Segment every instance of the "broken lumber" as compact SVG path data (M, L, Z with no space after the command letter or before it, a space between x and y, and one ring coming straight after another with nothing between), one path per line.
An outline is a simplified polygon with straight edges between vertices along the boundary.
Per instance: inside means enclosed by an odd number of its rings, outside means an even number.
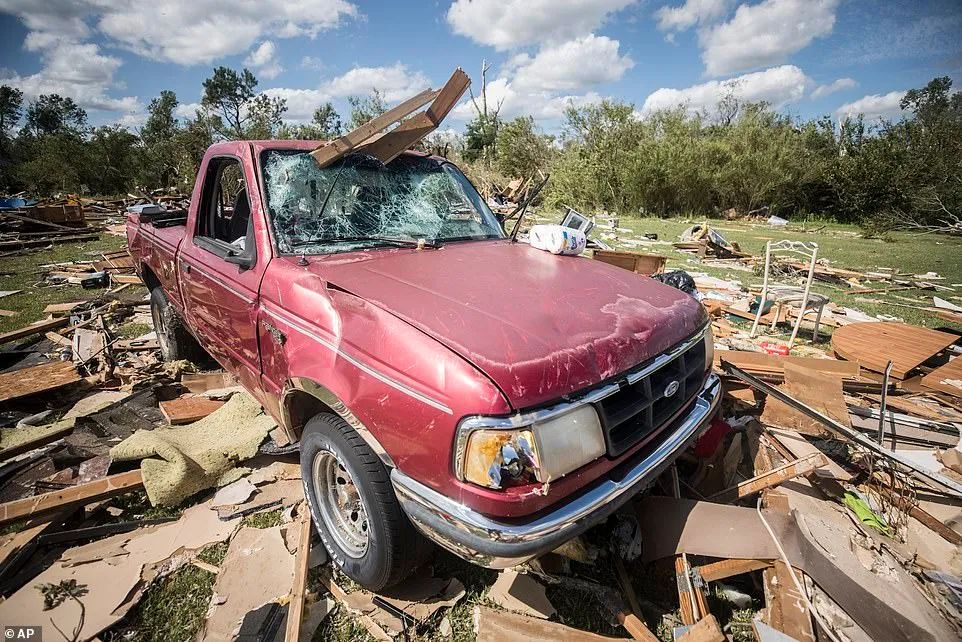
M294 566L294 579L289 604L285 637L285 642L298 642L300 638L302 621L304 613L305 599L307 584L310 553L310 543L312 531L312 524L309 511L306 504L301 504L297 544Z
M690 627L680 637L676 638L676 642L726 642L727 639L721 630L716 618L713 615L709 614Z
M763 473L736 485L718 492L708 497L708 500L721 503L729 503L750 496L799 476L806 475L827 463L826 457L820 453L813 453Z
M889 322L864 322L851 324L837 329L832 333L831 344L834 353L847 360L857 362L863 367L879 373L884 372L889 359L893 362L891 376L897 379L905 379L910 371L921 365L924 361L944 350L958 339L956 335L911 325Z
M921 381L921 385L926 388L947 394L955 397L962 398L962 357L956 356L946 364L939 367L922 377Z
M164 416L171 425L181 425L191 423L206 417L223 406L225 402L201 397L188 397L159 402L159 407Z
M72 422L62 428L52 430L37 437L6 448L0 449L0 461L5 461L11 458L54 442L72 433L74 427Z
M798 401L776 387L766 383L731 364L725 364L725 371L757 389L805 414L826 426L830 431L851 441L876 454L895 462L932 487L949 493L962 498L962 485L940 474L928 470L897 452L888 450L871 439Z
M731 577L767 568L771 566L771 561L751 559L726 559L703 565L695 568L694 571L706 582L710 582L722 580Z
M412 113L437 97L440 91L427 89L335 140L321 146L310 153L321 168L329 165L355 149L355 148L391 125Z
M52 390L74 383L78 382L82 379L71 362L56 361L0 374L0 402L3 402Z
M496 610L485 606L474 606L474 618L477 628L477 642L502 642L509 640L517 642L611 642L611 638L579 630L562 624ZM658 639L654 637L651 642Z
M0 334L0 344L24 338L39 333L50 331L67 325L70 320L66 318L55 319L40 321L24 327Z
M37 517L68 508L83 506L92 502L143 488L143 480L140 470L136 470L109 476L95 481L23 499L0 504L0 525L7 524L28 517Z

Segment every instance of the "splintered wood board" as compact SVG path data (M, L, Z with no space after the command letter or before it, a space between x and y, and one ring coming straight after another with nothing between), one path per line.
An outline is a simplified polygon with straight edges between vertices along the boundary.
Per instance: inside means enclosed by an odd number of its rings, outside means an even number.
M48 320L37 322L28 326L0 334L0 344L30 336L34 334L56 329L68 325L69 318L60 318L58 319Z
M944 383L945 380L962 380L962 357L957 356L946 364L934 370L930 373L922 377L921 382L922 386L934 390L948 394L962 399L962 388L961 388Z
M57 361L0 374L0 402L3 402L55 389L80 381L80 376L72 363Z
M864 368L880 373L884 371L889 360L893 361L892 378L903 379L914 369L931 357L944 350L959 338L955 335L910 325L891 322L864 322L840 327L833 332L831 343L833 351L842 358L859 363Z
M224 402L201 397L188 397L159 402L160 409L171 425L180 425L194 422L207 416L223 406Z

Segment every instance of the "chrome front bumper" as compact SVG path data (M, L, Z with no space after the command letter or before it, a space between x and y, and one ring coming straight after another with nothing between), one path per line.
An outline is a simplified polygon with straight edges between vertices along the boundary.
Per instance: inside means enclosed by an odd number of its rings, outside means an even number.
M509 568L551 551L608 517L636 494L644 489L666 468L701 434L716 410L721 397L721 384L717 375L709 374L689 413L677 421L671 433L650 453L632 466L617 479L605 478L553 509L530 520L499 520L485 516L414 480L395 468L390 476L402 507L416 527L431 540L468 561L491 568Z

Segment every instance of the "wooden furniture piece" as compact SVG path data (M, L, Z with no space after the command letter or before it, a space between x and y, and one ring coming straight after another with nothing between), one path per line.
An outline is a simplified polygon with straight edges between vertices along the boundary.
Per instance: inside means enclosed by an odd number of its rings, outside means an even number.
M883 372L889 360L893 362L891 377L898 379L905 379L910 371L916 368L929 358L944 350L959 338L955 335L912 325L892 322L865 322L852 324L838 328L832 333L831 346L836 355L844 359L859 363L863 368L876 372Z
M783 307L787 304L799 304L800 310L788 345L789 349L793 346L803 319L809 311L817 312L812 342L817 342L819 328L824 307L828 301L827 297L811 292L811 286L814 276L818 247L817 243L785 240L775 242L767 241L766 248L763 284L757 311L750 335L755 337L766 302L770 297L778 306L770 329L774 329ZM803 287L769 283L772 270L772 257L779 255L796 255L804 257L808 272Z
M663 272L668 257L652 254L645 254L612 250L605 250L595 249L592 258L639 274L650 275Z

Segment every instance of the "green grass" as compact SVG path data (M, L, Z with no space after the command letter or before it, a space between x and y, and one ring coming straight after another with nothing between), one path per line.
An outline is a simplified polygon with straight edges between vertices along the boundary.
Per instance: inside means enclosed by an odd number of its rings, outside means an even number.
M125 249L127 239L104 233L99 240L56 245L51 248L19 255L0 258L0 291L23 290L20 293L0 298L0 308L17 312L16 316L0 317L0 332L5 332L31 324L46 317L42 311L49 304L93 299L104 289L85 290L79 285L67 285L53 286L45 283L46 270L37 266L72 261L94 261L102 259L100 254Z
M770 227L762 222L753 224L737 221L709 220L709 224L713 226L730 242L737 242L743 251L763 258L766 240L816 241L819 246L819 258L827 259L832 267L864 272L886 267L913 274L936 272L945 279L933 283L950 287L954 284L962 284L962 238L940 235L922 235L899 232L890 233L885 239L863 238L858 227L831 223L807 223L807 229L824 228L817 232L805 232L802 225L793 225L788 229ZM826 284L815 280L813 290L826 296L836 304L858 309L870 315L885 314L900 317L907 323L930 327L947 327L962 331L962 325L942 320L930 312L902 305L933 306L933 294L961 305L962 288L957 288L956 293L917 289L904 290L888 294L877 293L862 295L844 285ZM703 265L696 257L675 251L670 245L629 246L607 241L613 248L661 254L669 258L667 269L682 269L728 279L740 280L745 287L762 284L762 274ZM643 219L622 217L619 222L620 227L631 229L639 236L644 233L657 233L660 241L677 242L682 230L705 219L686 220L649 218ZM862 282L870 288L891 286L885 281ZM876 299L882 303L867 302L863 299Z

